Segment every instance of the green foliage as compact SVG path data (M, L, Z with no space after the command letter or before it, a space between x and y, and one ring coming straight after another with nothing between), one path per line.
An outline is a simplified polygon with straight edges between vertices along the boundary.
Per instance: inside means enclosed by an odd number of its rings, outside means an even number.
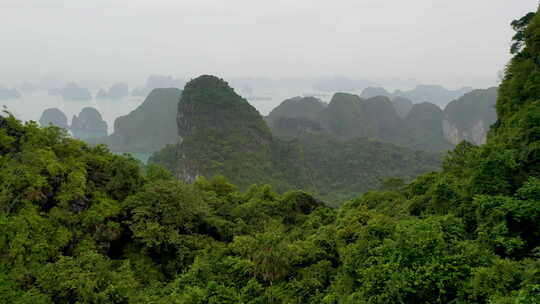
M525 30L527 26L535 16L535 12L530 12L518 20L514 20L511 24L512 27L516 33L512 38L513 42L511 49L511 54L515 54L519 53L522 49L524 45L526 37Z
M191 182L198 176L210 177L222 175L243 190L254 184L272 184L280 193L292 189L303 189L336 205L361 193L377 187L381 179L394 176L409 181L420 174L437 169L439 165L439 155L423 152L418 152L364 138L353 138L347 130L360 128L363 122L357 120L356 115L364 115L366 119L377 120L367 115L364 107L376 112L389 113L391 121L398 118L389 100L374 100L363 101L355 95L337 93L327 108L315 98L299 98L288 100L269 117L308 117L321 113L332 116L326 123L342 138L351 140L342 141L323 133L305 134L298 139L288 140L276 138L270 132L259 113L222 80L212 76L201 76L187 83L178 106L178 123L181 142L178 146L168 146L151 156L150 163L160 164L168 168L184 181ZM300 108L310 108L308 112L300 113ZM389 136L385 130L380 136ZM351 112L351 106L359 111Z
M381 180L392 177L396 177L408 181L426 172L436 170L440 164L438 155L425 152L413 151L407 149L362 138L343 142L327 137L314 135L302 139L304 162L308 170L307 181L310 182L301 187L311 190L310 186L314 187L314 193L322 198L335 204L352 198L360 193L379 187Z
M186 85L178 106L178 130L181 142L178 148L178 163L177 172L180 177L188 181L192 181L199 175L211 177L217 174L221 174L229 178L235 184L243 188L253 183L264 182L270 167L270 150L271 134L260 114L244 99L235 93L233 89L223 80L212 76L205 75L192 80Z
M211 179L199 177L189 184L178 181L154 166L143 168L135 159L110 153L104 146L90 147L54 127L39 129L35 123L22 124L11 116L0 118L0 299L3 303L241 303L245 304L292 303L538 303L540 299L540 179L536 155L538 140L531 136L511 138L504 137L518 134L524 125L534 125L534 117L520 109L535 106L535 101L522 100L507 91L517 74L507 75L500 98L502 118L484 147L463 143L447 156L442 171L424 175L404 186L398 179L383 183L383 191L366 193L337 209L331 209L305 192L291 191L280 195L269 185L253 185L241 192L221 175ZM538 40L526 38L523 50L517 54L509 68L519 74L520 56L538 55L540 49L532 53ZM540 24L535 16L525 31L526 36L539 30Z
M341 140L353 140L359 138L371 138L384 142L391 143L415 150L436 152L449 150L452 146L445 136L443 129L443 121L445 117L442 110L433 103L425 102L413 105L411 101L405 98L398 97L393 102L385 96L376 96L366 99L362 99L356 95L344 93L335 93L328 105L315 98L295 98L286 100L272 111L267 118L274 136L284 139L299 138L313 134L324 134L330 137ZM483 90L478 90L467 98L463 98L453 104L449 109L451 120L456 118L455 112L472 107L474 111L467 111L467 115L463 117L467 125L477 123L480 118L487 128L495 119L494 103L496 98L496 88L492 88L487 95ZM484 106L484 98L493 107ZM457 127L466 127L459 124Z
M495 141L507 147L522 148L540 140L540 106L539 102L540 96L540 65L537 59L540 49L539 39L540 35L540 19L537 15L529 14L513 24L517 31L518 41L520 51L512 59L506 70L505 77L500 87L497 105L497 115L499 120L491 135Z
M177 156L178 149L177 145L171 145L167 145L162 149L152 154L148 160L149 165L153 165L152 164L161 166L168 169L171 174L177 172L178 168L178 154Z
M397 127L399 131L396 138L391 142L416 150L429 151L447 151L453 146L446 140L443 129L443 123L444 115L442 110L437 106L428 102L413 105L405 119L403 125Z

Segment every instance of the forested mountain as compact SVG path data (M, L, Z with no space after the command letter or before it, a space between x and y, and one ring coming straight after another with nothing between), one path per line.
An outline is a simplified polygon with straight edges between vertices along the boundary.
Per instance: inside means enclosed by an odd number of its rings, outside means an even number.
M361 136L362 137L368 137L370 133L375 131L371 129L369 121L371 118L364 115L362 100L356 95L345 93L336 93L333 96L327 108L320 112L318 119L325 130L340 139L348 139Z
M39 128L35 122L23 124L8 114L0 119L0 303L188 303L193 304L220 303L260 304L295 303L347 304L360 303L540 303L540 90L538 84L540 72L540 16L537 11L511 23L517 32L512 49L513 56L500 87L496 106L497 121L490 130L485 145L479 146L464 142L448 153L441 171L425 174L406 185L398 179L387 180L379 191L367 192L335 210L301 190L278 194L269 186L255 184L242 193L220 176L212 179L198 178L190 185L174 179L166 171L156 166L143 167L135 159L110 153L105 146L90 147L55 127ZM269 144L271 153L277 153L272 137L256 111L221 80L207 76L189 82L179 106L181 115L179 128L184 143L203 126L229 118L228 107L236 109L250 128L243 128L241 121L226 125L227 130L248 136L247 148ZM220 135L219 130L210 129L209 133Z
M263 182L271 165L271 148L272 136L269 129L258 111L244 99L235 93L233 89L224 81L212 76L202 76L187 83L178 104L177 122L180 141L178 151L178 166L175 171L181 179L190 182L200 175L210 177L216 174L222 174L233 179L236 184L243 186L256 182Z
M282 138L291 138L300 137L305 133L323 133L344 140L365 137L387 142L417 150L430 151L446 151L463 140L467 140L477 144L484 143L489 126L495 122L496 116L494 107L497 97L497 88L492 88L485 90L475 90L452 102L443 110L432 103L425 102L413 104L409 99L402 97L394 97L392 101L387 97L380 95L366 99L347 93L336 93L328 105L315 98L295 98L286 100L272 112L267 118L273 134ZM381 90L373 88L362 95L382 94Z
M328 105L317 112L311 110L316 106L306 104L310 103L322 106L321 101L314 99L292 99L287 101L288 107L278 106L269 118L273 134L281 138L289 138L301 137L305 134L320 133L342 140L349 140L359 138L369 138L414 149L435 152L449 149L452 145L447 142L442 131L442 110L433 104L424 103L413 106L409 110L401 108L401 111L408 111L405 117L400 116L397 111L398 106L386 97L380 96L363 99L356 95L345 93L336 93ZM286 112L294 102L297 113L310 113L310 115L291 115ZM299 118L291 119L290 116L298 116ZM406 102L406 98L397 102ZM421 110L427 108L431 110Z
M373 99L361 105L357 96L343 93L335 95L330 104L326 107L315 98L300 98L290 99L270 114L268 118L278 131L283 128L291 134L280 134L288 140L279 139L272 134L260 114L244 99L233 91L224 80L211 76L200 76L187 84L178 105L178 133L181 143L176 146L172 145L155 154L149 161L165 165L183 181L192 182L198 176L210 177L220 174L242 189L254 183L268 183L280 190L295 188L308 190L335 203L378 186L383 179L393 176L409 180L422 173L437 169L439 165L439 155L414 151L339 132L352 129L348 124L355 122L360 129L363 123L355 119L363 107L373 108L373 112L390 112L393 119L398 117L389 100L387 104ZM302 124L314 115L322 108L322 115L332 115L329 121L320 120L325 128L331 128L342 137L337 140L322 131L321 125ZM276 121L272 119L283 113L287 114Z
M178 133L176 123L177 106L181 93L180 89L174 88L160 88L152 90L141 105L127 115L119 117L115 120L114 132L109 136L99 142L107 144L112 151L118 153L130 153L140 159L145 160L154 152L159 150L169 144L175 144L178 139Z
M443 111L437 106L431 103L426 102L424 103L414 104L405 119L403 124L402 131L403 136L397 138L394 142L400 145L406 146L416 150L438 151L443 150L449 150L453 145L445 140L442 121L443 121Z
M321 111L326 107L326 104L320 100L314 97L294 97L284 101L277 107L272 110L267 117L270 127L273 128L275 121L279 119L286 118L299 118L311 120L315 120L318 116Z
M274 136L281 138L289 139L296 138L305 133L320 133L325 131L318 119L319 115L327 106L327 105L319 99L314 97L295 97L283 101L280 105L273 109L265 119Z
M78 116L76 115L73 116L70 129L74 137L84 140L95 140L107 136L107 131L108 127L106 122L103 119L101 115L95 108L91 107L84 107L80 112Z

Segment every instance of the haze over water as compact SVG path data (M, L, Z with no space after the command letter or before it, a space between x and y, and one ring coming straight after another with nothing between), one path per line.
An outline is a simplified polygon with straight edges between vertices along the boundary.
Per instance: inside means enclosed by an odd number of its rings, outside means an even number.
M121 99L116 100L106 99L95 99L87 101L64 101L61 96L53 96L49 95L44 91L38 91L30 93L22 93L21 97L17 99L0 100L0 105L6 107L8 111L12 113L19 119L23 121L28 121L30 120L39 121L41 115L46 108L59 108L67 117L70 124L73 115L78 115L81 110L85 107L93 107L98 110L108 125L108 134L112 133L114 126L114 121L117 117L128 114L143 102L144 97L137 97L131 96Z

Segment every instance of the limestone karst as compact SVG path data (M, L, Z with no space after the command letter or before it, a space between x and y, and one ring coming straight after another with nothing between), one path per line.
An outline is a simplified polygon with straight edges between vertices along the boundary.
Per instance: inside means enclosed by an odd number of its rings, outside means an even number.
M44 111L39 120L39 122L42 127L47 127L45 126L53 125L67 130L70 128L69 127L66 115L59 109L57 108L49 108L45 110Z
M107 136L107 123L103 120L101 115L95 108L91 107L84 107L78 115L74 115L72 119L71 126L71 130L74 137L84 140L96 139L102 137Z

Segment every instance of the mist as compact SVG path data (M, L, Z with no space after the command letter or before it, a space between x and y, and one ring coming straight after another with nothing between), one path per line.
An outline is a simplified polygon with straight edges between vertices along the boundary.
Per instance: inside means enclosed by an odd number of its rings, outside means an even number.
M330 77L338 75L382 82L388 79L414 80L421 83L435 83L451 87L469 86L484 87L496 84L498 71L503 69L509 57L507 50L513 33L509 25L512 20L520 17L537 5L537 0L508 1L504 0L464 0L364 1L344 0L336 2L306 0L288 1L231 1L197 0L169 1L115 0L79 1L57 0L2 0L0 4L1 34L2 39L0 83L6 86L49 78L91 83L97 86L116 81L124 81L134 85L141 84L149 74L164 74L189 79L202 74L215 74L225 78L245 77L292 78Z

